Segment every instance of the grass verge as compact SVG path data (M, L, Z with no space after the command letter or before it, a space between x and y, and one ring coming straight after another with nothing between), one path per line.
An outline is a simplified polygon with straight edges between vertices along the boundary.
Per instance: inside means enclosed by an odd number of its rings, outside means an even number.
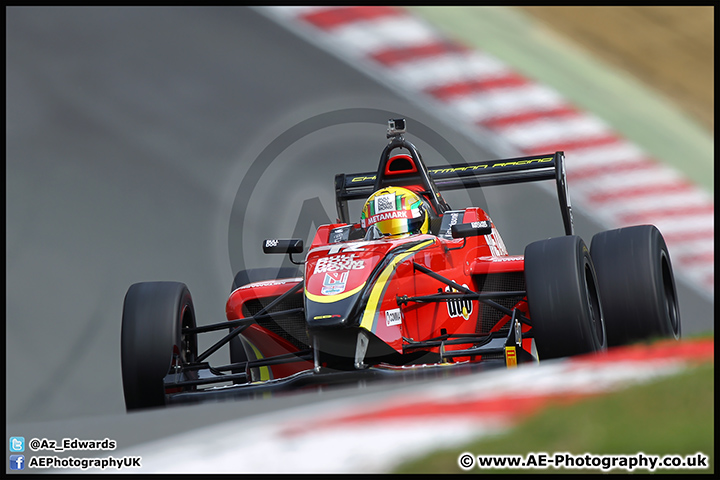
M540 414L524 421L505 433L490 437L453 449L438 451L423 458L400 465L393 473L465 473L457 464L460 453L468 452L474 455L519 455L525 457L529 452L551 454L567 452L573 455L634 455L641 452L647 455L670 455L691 456L701 452L708 457L708 469L655 469L661 473L714 473L714 363L706 363L665 379L562 406L552 405ZM519 470L505 469L487 470L474 467L466 473L600 473L602 470L578 469L535 469ZM609 473L627 473L627 470L615 468ZM648 469L637 468L634 473L649 473Z

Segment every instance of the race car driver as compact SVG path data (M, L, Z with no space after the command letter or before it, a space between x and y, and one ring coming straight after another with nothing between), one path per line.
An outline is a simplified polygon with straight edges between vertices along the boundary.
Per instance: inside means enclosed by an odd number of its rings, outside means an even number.
M398 237L421 233L428 233L430 221L427 204L418 194L406 188L390 186L379 190L373 193L365 203L361 213L361 226L365 229L375 226L383 236Z

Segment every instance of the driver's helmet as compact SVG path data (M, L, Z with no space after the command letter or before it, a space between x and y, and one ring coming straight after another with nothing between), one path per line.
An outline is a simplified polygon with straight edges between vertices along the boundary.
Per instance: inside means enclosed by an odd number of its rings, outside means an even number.
M429 217L424 202L419 195L410 190L400 187L388 187L377 191L370 196L364 205L361 214L361 225L364 229L374 225L384 235L392 236L419 233L429 233Z

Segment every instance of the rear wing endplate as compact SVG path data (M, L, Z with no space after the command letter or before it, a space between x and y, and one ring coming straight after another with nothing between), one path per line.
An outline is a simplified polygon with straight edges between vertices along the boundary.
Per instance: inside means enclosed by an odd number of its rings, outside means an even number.
M559 151L552 154L522 157L508 159L449 165L438 167L428 167L428 173L439 191L444 191L548 180L555 179L560 207L566 235L572 235L574 230L571 207L568 192L564 160L564 152ZM374 191L376 176L376 172L351 174L338 174L335 178L336 200L338 215L341 222L348 222L348 212L347 201L358 199L366 200Z

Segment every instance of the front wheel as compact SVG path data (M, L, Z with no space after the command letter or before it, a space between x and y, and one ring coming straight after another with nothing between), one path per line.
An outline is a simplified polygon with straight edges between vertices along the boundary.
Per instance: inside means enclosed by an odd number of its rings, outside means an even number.
M121 359L124 395L127 411L166 405L166 392L165 379L168 374L179 372L182 366L192 362L197 356L197 334L183 334L183 329L194 328L196 324L194 308L191 296L185 284L174 282L143 282L134 284L128 290L123 305L121 340ZM189 372L177 377L184 380L197 378L197 372ZM185 391L193 387L184 387Z
M532 331L540 360L601 351L606 348L605 328L595 272L592 260L585 244L579 236L566 236L538 241L530 244L526 247L524 256L526 287Z
M681 324L673 271L666 244L660 231L654 225L641 225L600 232L593 237L590 250L595 266L605 314L609 346L621 345L654 337L680 338Z

